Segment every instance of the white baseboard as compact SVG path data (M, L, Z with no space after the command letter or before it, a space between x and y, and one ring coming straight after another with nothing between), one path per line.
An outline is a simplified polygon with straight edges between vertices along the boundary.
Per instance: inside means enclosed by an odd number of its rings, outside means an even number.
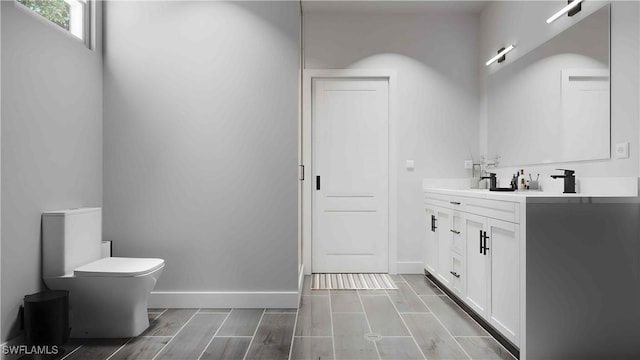
M424 263L422 262L408 262L406 261L400 262L401 261L397 262L397 268L398 274L423 274L424 270Z
M290 292L151 292L148 303L148 308L297 308L299 303L299 291L292 291Z

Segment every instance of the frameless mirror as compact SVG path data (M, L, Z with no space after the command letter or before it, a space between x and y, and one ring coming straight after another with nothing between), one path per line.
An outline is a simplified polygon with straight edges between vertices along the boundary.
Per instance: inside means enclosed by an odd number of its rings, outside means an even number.
M608 5L583 19L532 51L489 76L487 87L487 118L488 156L500 155L500 166L508 166L603 159L610 159L610 72L609 68L610 6Z

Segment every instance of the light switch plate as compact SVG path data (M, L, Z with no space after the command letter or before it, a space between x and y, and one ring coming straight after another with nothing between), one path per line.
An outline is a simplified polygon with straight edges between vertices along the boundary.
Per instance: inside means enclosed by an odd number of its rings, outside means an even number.
M623 142L625 143L620 143L616 144L615 148L615 152L616 158L620 159L624 159L629 158L629 142Z
M406 160L406 169L409 170L414 170L415 166L414 160Z

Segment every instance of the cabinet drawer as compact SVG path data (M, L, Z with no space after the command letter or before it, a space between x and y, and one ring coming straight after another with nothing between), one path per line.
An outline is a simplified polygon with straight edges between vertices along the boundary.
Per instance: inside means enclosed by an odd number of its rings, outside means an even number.
M473 198L467 198L465 201L464 211L467 212L510 222L519 223L519 207L517 203L504 201Z
M467 198L457 196L437 194L431 193L425 193L423 199L425 204L427 204L455 210L460 210L464 208L465 200Z
M456 254L452 254L451 265L451 289L458 297L463 298L464 296L464 285L466 280L464 277L464 264L463 257Z
M515 202L506 201L454 195L424 192L423 201L425 204L467 213L477 214L482 216L515 223L519 223L519 204Z
M459 255L465 254L465 246L466 242L463 236L463 229L464 225L462 219L462 213L458 211L454 211L451 221L451 227L450 231L452 234L452 250Z

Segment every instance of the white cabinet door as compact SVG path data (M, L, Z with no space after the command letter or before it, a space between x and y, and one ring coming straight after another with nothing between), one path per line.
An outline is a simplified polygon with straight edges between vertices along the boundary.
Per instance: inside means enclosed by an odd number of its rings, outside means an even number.
M450 288L451 276L450 271L452 270L451 263L451 258L452 248L451 243L452 239L451 226L452 215L450 209L437 208L436 215L437 222L436 223L438 236L438 267L437 276L438 280L442 282L442 284L448 288Z
M425 218L425 235L424 258L425 269L435 276L437 272L438 250L436 220L436 211L434 207L429 206L425 206L425 210L424 214Z
M518 334L520 314L520 298L519 293L520 289L519 262L519 225L494 219L488 219L488 244L491 261L491 290L490 323L511 341L518 345L519 341Z
M466 243L466 269L465 273L466 277L466 291L465 302L477 313L486 319L488 315L490 270L489 252L482 251L482 235L486 230L486 218L482 216L471 214L465 214L463 217L463 232Z

